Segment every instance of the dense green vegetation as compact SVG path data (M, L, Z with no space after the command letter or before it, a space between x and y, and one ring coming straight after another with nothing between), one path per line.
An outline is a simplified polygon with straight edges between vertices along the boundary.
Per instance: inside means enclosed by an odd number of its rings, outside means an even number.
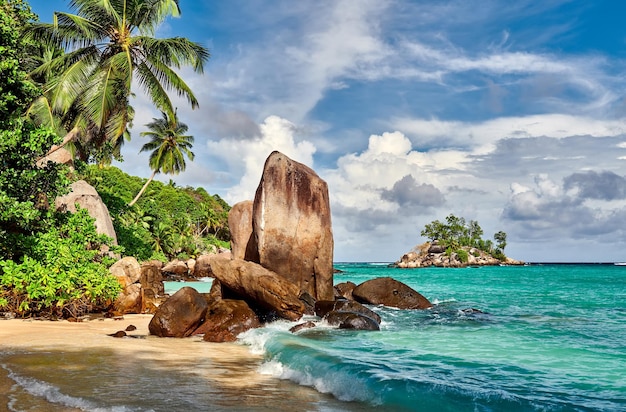
M58 214L53 223L47 230L36 232L28 238L32 245L18 263L12 260L0 260L0 287L0 308L24 316L34 315L52 317L77 317L96 309L104 309L115 300L121 289L119 282L107 269L115 260L102 250L117 251L111 244L111 239L103 235L97 235L92 217L83 209L74 214Z
M494 245L493 241L483 239L483 230L477 221L473 220L467 222L465 218L451 214L446 217L445 222L436 220L426 225L420 234L431 241L436 241L447 249L448 253L456 252L462 262L467 262L467 251L462 248L476 248L492 255L501 260L507 259L503 252L506 246L506 232L500 231L494 234L494 239L497 243Z
M56 24L39 24L25 0L3 0L0 4L0 312L12 312L19 316L76 317L89 311L106 309L119 294L120 284L107 270L119 254L136 256L139 260L194 256L217 245L228 246L229 234L226 222L229 206L218 197L209 195L204 189L178 188L172 183L153 182L135 206L127 206L144 184L144 179L129 176L114 167L100 167L77 161L74 168L42 160L54 145L66 146L78 159L103 165L119 154L120 144L130 137L128 130L134 114L130 104L132 76L162 112L176 116L166 91L174 91L196 107L197 101L185 83L172 69L188 65L200 73L209 52L197 44L181 38L159 40L150 36L167 16L180 14L177 0L123 0L103 3L90 0L74 0L70 4L78 14L56 13ZM73 214L57 212L54 207L55 198L68 192L69 182L84 178L99 191L113 218L119 245L114 247L110 238L97 234L93 220L84 209Z
M202 188L178 187L172 182L165 184L155 180L149 185L141 198L131 207L127 205L144 184L145 179L131 176L112 166L104 167L89 165L82 170L82 177L96 189L107 206L112 217L119 244L125 249L125 254L133 256L140 260L156 259L165 260L194 257L203 252L214 250L215 247L229 247L230 234L227 221L229 205L216 195L211 196Z

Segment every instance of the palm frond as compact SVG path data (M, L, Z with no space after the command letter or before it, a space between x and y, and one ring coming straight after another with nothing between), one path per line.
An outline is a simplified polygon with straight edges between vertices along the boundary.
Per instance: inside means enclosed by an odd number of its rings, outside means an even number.
M191 65L197 73L203 73L204 65L210 57L208 49L198 43L189 40L185 38L178 37L162 39L158 39L146 36L136 36L133 41L141 44L147 59L151 61L158 61L168 66L180 67L183 65Z
M147 68L157 80L161 87L168 90L173 90L180 97L185 97L192 107L193 108L199 107L199 104L193 92L190 88L178 74L169 67L158 61L150 61L146 66Z
M159 80L146 64L142 63L136 68L137 78L140 86L147 92L155 106L161 110L172 114L174 111L172 103L165 89Z
M133 20L137 22L137 26L143 35L153 35L157 27L169 16L175 17L179 17L181 13L178 0L149 0L140 2Z

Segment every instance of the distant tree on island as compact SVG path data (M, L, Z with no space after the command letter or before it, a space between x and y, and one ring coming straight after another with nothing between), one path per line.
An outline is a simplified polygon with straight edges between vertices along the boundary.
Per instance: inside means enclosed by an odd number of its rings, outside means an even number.
M505 259L504 250L506 246L506 232L500 231L493 235L497 243L494 248L493 241L483 239L482 236L484 232L477 221L473 220L467 222L465 218L451 214L446 217L445 222L435 220L425 226L420 235L427 238L431 242L436 242L448 250L449 252L462 250L463 247L474 248L481 250L488 253L501 260Z

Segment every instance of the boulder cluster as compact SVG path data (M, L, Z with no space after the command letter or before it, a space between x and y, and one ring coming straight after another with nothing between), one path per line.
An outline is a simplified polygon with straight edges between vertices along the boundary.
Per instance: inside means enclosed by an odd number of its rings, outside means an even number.
M435 242L427 242L421 245L416 246L413 250L403 255L400 260L396 261L393 266L400 268L441 267L448 267L455 268L471 266L486 266L509 265L522 265L525 263L507 257L504 261L496 258L490 254L476 248L468 247L463 248L467 255L467 261L462 260L457 252L448 253L444 247Z
M164 292L163 277L161 270L162 263L159 261L148 261L140 265L134 257L124 257L111 266L110 271L118 280L122 287L122 291L113 305L113 315L117 316L132 313L154 313L159 306L167 297Z
M214 277L211 292L204 294L185 286L157 307L149 326L150 334L165 337L183 337L202 334L205 341L217 342L234 341L239 333L277 319L298 321L305 315L316 315L330 324L341 328L379 330L380 317L363 304L394 306L405 309L424 309L433 305L416 291L391 278L374 279L359 285L348 283L333 286L333 243L327 185L314 171L278 152L274 152L268 157L254 200L235 204L229 213L229 225L231 232L231 253L213 254L193 262L193 273ZM168 273L176 273L175 266L182 275L190 272L190 264L166 266ZM293 331L314 326L314 322L305 322L294 327Z

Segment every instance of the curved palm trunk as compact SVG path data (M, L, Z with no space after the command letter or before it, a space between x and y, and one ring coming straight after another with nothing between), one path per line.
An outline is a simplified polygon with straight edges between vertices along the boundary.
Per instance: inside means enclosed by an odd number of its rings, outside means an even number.
M148 180L144 185L140 191L136 196L128 205L130 207L132 207L144 192L148 186L155 176L157 172L158 171L154 171Z

